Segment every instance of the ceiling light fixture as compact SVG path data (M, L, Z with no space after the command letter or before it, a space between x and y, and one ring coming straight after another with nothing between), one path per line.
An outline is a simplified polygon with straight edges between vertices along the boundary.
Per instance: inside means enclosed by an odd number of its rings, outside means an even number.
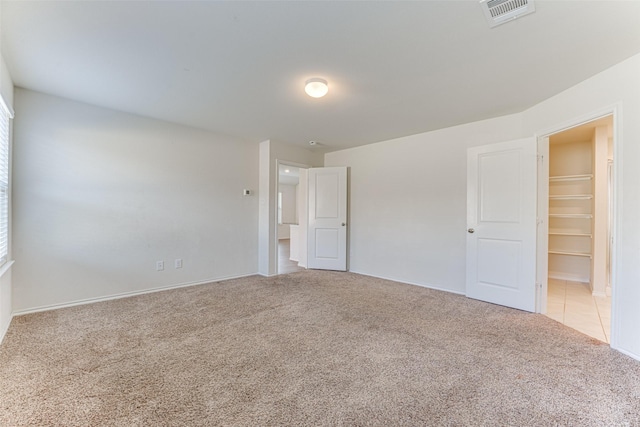
M312 78L307 80L305 84L305 92L310 96L315 98L319 98L325 96L328 91L328 84L326 80L319 78Z
M285 169L284 172L286 173L290 173L290 170L289 169Z

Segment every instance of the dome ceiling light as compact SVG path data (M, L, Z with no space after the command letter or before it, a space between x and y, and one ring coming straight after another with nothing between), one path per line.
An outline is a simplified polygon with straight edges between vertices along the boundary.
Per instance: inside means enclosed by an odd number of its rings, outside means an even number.
M322 97L326 95L328 91L328 85L327 81L321 78L312 78L307 80L305 84L305 92L310 96L314 98L318 98Z

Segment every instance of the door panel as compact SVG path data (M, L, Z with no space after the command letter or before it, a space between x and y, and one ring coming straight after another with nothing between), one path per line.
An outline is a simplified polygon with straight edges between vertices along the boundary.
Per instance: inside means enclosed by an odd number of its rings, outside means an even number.
M337 229L324 229L316 228L315 232L316 240L315 251L316 257L326 259L337 259L339 256L339 250L336 242L339 242L339 234Z
M331 167L329 168L315 168L309 169L309 222L308 245L308 258L307 262L308 268L346 271L347 213L347 167Z
M516 151L507 151L496 153L484 153L478 156L478 175L480 190L480 222L518 223L520 216L520 202L518 194L520 190L519 181L503 178L506 176L510 177L517 176L520 169L520 153Z
M534 138L513 141L468 149L467 216L467 274L466 293L468 297L529 311L535 310L536 236L536 196L537 192L536 173L536 146Z
M491 239L478 239L478 271L477 278L478 282L487 285L499 287L515 289L518 282L518 259L520 255L521 242L507 240Z
M339 188L339 177L335 174L317 173L315 176L316 180L315 184L316 198L315 213L316 219L333 219L339 217L339 202L336 196L340 193Z

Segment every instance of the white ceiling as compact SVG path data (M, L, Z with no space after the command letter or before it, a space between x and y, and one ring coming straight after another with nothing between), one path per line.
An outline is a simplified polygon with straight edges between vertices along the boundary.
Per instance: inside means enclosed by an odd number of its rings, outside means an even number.
M279 164L279 183L289 185L297 185L299 182L299 168L297 167L287 165L283 164Z
M180 1L132 2L1 1L2 20L2 52L16 85L105 107L194 126L252 141L269 139L306 146L309 140L317 140L326 151L355 146L521 111L633 55L640 52L640 1L536 1L536 13L490 30L477 1L350 2L317 1L295 2L186 2ZM312 99L303 92L304 81L313 76L329 80L330 93L323 99Z

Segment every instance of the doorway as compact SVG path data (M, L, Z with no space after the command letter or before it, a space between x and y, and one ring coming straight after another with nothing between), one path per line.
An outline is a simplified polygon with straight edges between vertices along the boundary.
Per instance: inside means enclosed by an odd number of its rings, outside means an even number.
M287 274L304 270L299 264L300 256L300 248L299 241L302 210L299 205L307 195L303 191L301 194L300 181L300 170L304 169L298 165L289 164L278 162L278 178L276 207L277 211L276 219L277 221L276 231L277 253L277 274Z
M548 253L546 297L546 315L551 318L598 340L609 343L611 339L611 324L612 262L613 187L614 149L613 115L609 115L548 136L548 178L546 190L548 211L548 227L547 231Z

